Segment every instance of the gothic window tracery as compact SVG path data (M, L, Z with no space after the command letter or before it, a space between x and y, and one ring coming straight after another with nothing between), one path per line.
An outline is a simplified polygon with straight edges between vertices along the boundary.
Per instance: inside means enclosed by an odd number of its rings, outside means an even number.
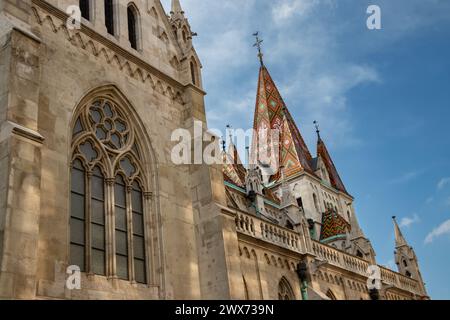
M295 295L294 297L293 291L288 281L283 277L280 281L279 283L278 290L278 299L281 300L295 300Z
M147 263L145 227L144 218L146 209L145 202L145 181L141 163L139 142L131 124L118 104L109 98L100 97L89 102L81 111L77 117L73 128L71 174L70 252L70 264L79 266L82 272L104 276L114 277L139 283L147 283Z

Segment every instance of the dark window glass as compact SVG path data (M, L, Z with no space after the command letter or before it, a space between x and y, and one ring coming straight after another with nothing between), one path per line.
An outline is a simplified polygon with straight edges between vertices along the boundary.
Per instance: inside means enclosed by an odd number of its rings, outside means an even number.
M105 251L101 250L92 249L92 271L94 274L101 275L106 275L105 264Z
M142 236L144 235L143 220L143 216L140 214L133 212L133 230L134 234Z
M120 175L116 177L115 190L115 214L116 228L115 232L116 252L116 264L117 276L122 279L129 280L128 263L128 236L127 227L128 229L126 210L126 192L125 183L122 177Z
M105 5L104 3L105 11L105 25L109 34L114 35L114 15L113 0L105 0Z
M81 271L85 271L85 221L86 217L85 210L85 170L82 164L79 160L74 160L71 176L71 207L70 230L70 264L80 266Z
M86 20L90 20L90 3L89 5L90 0L80 0L79 3L79 5L81 12L82 17L86 19Z
M95 167L91 179L91 256L91 264L93 273L101 275L106 275L105 271L106 267L105 254L106 250L105 241L105 217L104 194L104 177L99 167Z
M137 21L136 12L134 8L130 6L127 8L128 22L128 31L129 39L131 46L133 49L137 50L137 34L136 29L137 31L136 25Z
M70 264L73 265L80 267L81 271L83 272L86 270L84 269L85 263L85 253L84 246L74 245L76 244L71 244L70 249Z
M125 195L126 197L125 189L125 185L121 176L118 176L117 180L116 178L115 193L115 204L125 209L126 208L126 204Z
M195 85L196 85L196 72L194 63L191 60L190 64L191 74L192 83Z
M129 279L128 270L128 257L117 255L116 256L117 276L121 279L127 280Z
M135 277L135 281L139 283L143 283L143 284L147 283L146 276L145 266L145 262L141 260L135 259L134 261Z
M116 253L122 255L126 256L128 255L127 238L127 233L125 232L120 231L116 231Z
M116 206L115 211L115 215L116 229L118 230L125 231L125 233L127 229L126 216L126 209Z
M138 183L134 182L132 188L132 201L133 223L133 236L134 270L134 277L137 282L142 283L146 283L146 266L145 243L144 230L143 207L143 198L142 191Z

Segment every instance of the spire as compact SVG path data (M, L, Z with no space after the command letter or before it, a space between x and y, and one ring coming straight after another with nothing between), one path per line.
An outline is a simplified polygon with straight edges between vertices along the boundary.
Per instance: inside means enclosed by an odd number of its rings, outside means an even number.
M222 153L223 165L223 172L225 180L226 180L240 187L245 187L246 170L241 161L236 147L233 142L233 136L231 126L227 124L227 132L229 135L229 142L228 153L226 150L226 143L224 138L222 142L223 149Z
M350 236L350 240L361 238L365 238L365 235L360 226L356 218L356 216L354 213L350 213L349 216L349 221L351 228Z
M393 217L392 218L394 223L395 237L396 248L402 247L403 246L407 246L407 243L402 233L398 224L395 216Z
M348 193L340 177L331 157L328 151L324 141L320 138L320 131L317 129L319 137L317 148L317 152L318 156L320 156L324 163L329 175L330 179L331 185L338 190L348 194Z
M171 15L178 14L184 15L184 12L181 6L180 1L181 0L172 0L171 7Z
M251 163L256 164L260 161L260 153L264 147L277 152L271 157L271 161L276 162L278 172L274 174L270 177L271 181L279 182L281 175L278 169L283 166L286 179L304 170L314 174L311 168L312 157L295 123L266 67L262 64L260 68L254 119L254 136L252 142L251 159ZM261 137L264 137L264 141L258 141ZM268 131L268 135L263 133ZM271 133L277 133L277 136Z

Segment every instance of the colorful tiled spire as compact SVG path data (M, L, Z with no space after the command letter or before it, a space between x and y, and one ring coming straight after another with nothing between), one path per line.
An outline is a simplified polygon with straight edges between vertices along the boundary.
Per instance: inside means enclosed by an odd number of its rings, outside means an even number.
M232 136L230 134L230 141L229 143L228 152L224 150L222 154L223 158L223 173L226 180L240 187L245 187L245 182L246 170L242 163L238 153L237 149L232 140Z
M259 75L258 87L253 127L255 131L253 141L251 159L252 163L256 163L261 160L260 157L261 148L267 147L271 150L279 150L274 158L279 168L284 167L285 178L288 178L304 170L313 173L311 166L312 157L298 129L266 67L261 64ZM264 141L258 141L259 145L257 145L257 137L265 136L260 133L268 129L274 130L277 129L279 133L277 137L273 137L269 135L264 139L258 139ZM271 181L277 181L282 177L279 171L271 177Z
M332 209L327 209L327 211L323 213L322 218L322 226L320 240L323 241L333 240L337 237L345 237L347 233L351 233L351 227L349 223L345 219Z
M318 133L317 155L321 157L324 163L329 175L330 181L332 186L338 190L348 194L348 193L342 181L334 164L330 155L324 142Z

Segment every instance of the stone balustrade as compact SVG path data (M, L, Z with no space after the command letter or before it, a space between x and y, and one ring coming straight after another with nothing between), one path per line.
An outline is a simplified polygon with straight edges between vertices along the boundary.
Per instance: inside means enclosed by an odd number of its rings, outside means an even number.
M235 219L237 231L265 241L297 252L304 253L306 252L304 244L301 240L303 235L283 227L281 227L254 216L239 212Z
M307 253L306 247L303 234L300 232L293 231L252 215L239 211L236 215L235 221L238 232L299 253ZM331 265L354 272L365 277L369 276L367 272L370 263L360 258L346 253L333 247L326 245L312 239L312 253L320 260L325 261ZM420 294L420 289L417 281L386 268L380 265L381 279L384 284L405 290L406 291Z

